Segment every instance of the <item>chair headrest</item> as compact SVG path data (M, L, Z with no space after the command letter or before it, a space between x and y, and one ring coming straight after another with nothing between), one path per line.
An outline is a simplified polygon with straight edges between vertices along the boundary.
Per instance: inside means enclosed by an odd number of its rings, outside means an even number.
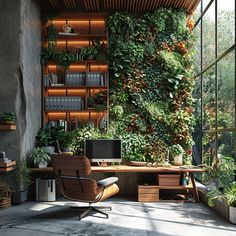
M90 162L88 158L84 156L56 156L52 157L52 165L57 174L60 169L60 174L66 176L77 176L77 175L81 176L85 176L90 174L91 172L91 167Z

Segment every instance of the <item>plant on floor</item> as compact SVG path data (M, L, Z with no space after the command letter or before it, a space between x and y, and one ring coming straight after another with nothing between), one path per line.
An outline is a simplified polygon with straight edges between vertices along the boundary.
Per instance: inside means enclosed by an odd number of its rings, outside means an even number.
M2 116L2 119L5 124L15 124L15 114L12 112L4 112Z
M47 167L48 164L51 159L51 158L47 153L44 148L43 148L35 147L37 148L33 148L32 152L31 150L30 158L32 162L33 165L38 167L40 168Z
M234 162L233 158L229 157L219 156L219 155L214 157L211 165L209 165L203 164L203 166L206 170L203 175L203 182L207 183L209 186L210 184L209 188L215 188L213 187L219 188L219 187L227 189L231 184L234 178L234 173L236 169L236 166ZM214 182L214 184L211 183Z
M208 205L212 207L215 205L215 201L218 199L219 200L223 199L226 200L226 201L229 206L236 207L236 182L233 182L231 185L231 187L227 189L223 192L219 191L219 189L214 188L207 194L208 198Z
M15 176L16 183L16 187L14 191L12 193L12 200L13 204L19 204L27 200L27 190L28 188L31 184L32 183L31 178L30 171L25 160L21 157L20 158L16 160L16 169L14 174Z

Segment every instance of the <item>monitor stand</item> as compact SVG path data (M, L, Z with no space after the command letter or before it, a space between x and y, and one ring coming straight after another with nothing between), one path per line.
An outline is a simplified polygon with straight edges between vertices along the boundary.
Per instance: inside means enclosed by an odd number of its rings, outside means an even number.
M106 167L104 166L108 166L108 162L99 162L99 166Z

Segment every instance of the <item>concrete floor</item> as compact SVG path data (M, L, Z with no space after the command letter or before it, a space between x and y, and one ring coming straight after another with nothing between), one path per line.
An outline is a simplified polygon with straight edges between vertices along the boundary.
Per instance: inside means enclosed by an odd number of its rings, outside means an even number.
M120 198L114 198L96 205L112 206L112 210L109 215L109 219L102 218L98 215L90 216L85 218L79 222L77 216L78 212L68 210L68 205L86 205L67 201L47 202L41 203L33 202L29 202L0 211L0 236L27 236L31 235L38 236L52 236L59 235L82 236L92 236L96 235L111 236L152 236L156 235L165 236L173 236L186 235L190 236L199 235L205 236L209 235L220 236L236 236L236 225L232 225L226 220L218 215L211 209L201 203L172 203L168 202L150 203L140 203Z

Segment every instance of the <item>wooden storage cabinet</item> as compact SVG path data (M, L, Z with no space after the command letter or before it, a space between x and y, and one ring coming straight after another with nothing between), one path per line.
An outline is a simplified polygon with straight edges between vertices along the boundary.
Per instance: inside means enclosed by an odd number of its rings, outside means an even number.
M159 201L159 190L158 186L152 185L139 185L138 188L138 201L141 202L155 202Z

